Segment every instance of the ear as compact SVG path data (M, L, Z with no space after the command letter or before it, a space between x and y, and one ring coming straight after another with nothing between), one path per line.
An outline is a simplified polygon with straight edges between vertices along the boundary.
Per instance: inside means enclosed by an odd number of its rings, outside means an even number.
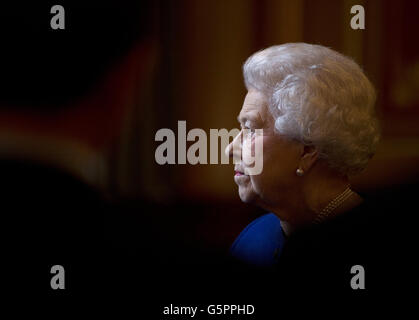
M304 172L308 172L314 165L318 158L318 152L315 147L311 146L305 146L307 145L303 146L300 161L299 166Z

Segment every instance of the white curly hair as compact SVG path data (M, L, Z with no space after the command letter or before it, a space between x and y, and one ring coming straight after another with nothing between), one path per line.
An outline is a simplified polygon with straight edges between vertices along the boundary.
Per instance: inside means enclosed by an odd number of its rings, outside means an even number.
M319 153L319 157L326 160L330 167L334 168L346 175L353 175L363 170L371 157L375 152L380 136L379 122L374 108L376 97L374 88L358 64L351 59L335 51L320 45L315 45L303 43L289 43L277 46L273 46L258 52L249 57L243 67L244 78L247 89L254 89L263 93L268 99L270 109L275 119L275 127L278 132L290 138L315 147Z

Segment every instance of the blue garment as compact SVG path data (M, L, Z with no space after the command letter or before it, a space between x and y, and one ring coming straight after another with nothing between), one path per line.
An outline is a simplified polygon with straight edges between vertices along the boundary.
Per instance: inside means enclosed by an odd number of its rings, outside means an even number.
M245 263L260 267L269 267L275 265L277 262L283 247L285 241L285 237L280 223L280 219L273 213L268 213L258 218L249 224L239 235L234 242L230 250L230 254L235 258Z

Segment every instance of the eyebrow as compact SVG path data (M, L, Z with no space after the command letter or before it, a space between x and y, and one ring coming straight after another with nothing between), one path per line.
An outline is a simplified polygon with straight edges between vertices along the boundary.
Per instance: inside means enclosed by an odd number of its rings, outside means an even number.
M258 122L257 116L256 118L255 115L251 113L246 114L248 115L243 115L239 114L237 117L237 121L240 123L245 123L246 121L257 122Z

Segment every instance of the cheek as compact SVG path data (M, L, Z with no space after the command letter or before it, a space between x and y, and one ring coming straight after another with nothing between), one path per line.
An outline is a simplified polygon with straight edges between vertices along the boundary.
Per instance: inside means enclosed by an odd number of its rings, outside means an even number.
M261 195L265 194L271 190L275 187L275 177L277 177L277 175L273 172L272 172L274 168L267 163L266 164L265 162L263 171L259 174L250 176L250 180L253 188L255 192Z
M256 175L251 177L253 185L256 191L267 196L272 193L275 193L287 187L291 181L293 175L294 169L297 165L297 159L295 155L295 150L282 141L274 137L268 136L264 138L263 169L260 175Z
M247 167L251 166L252 162L252 148L254 151L253 143L254 145L254 141L252 141L253 139L244 138L243 140L242 151L243 164Z
M245 173L249 175L258 175L263 172L264 145L264 137L257 134L255 137L249 138L243 140L242 151L242 162L245 168Z

